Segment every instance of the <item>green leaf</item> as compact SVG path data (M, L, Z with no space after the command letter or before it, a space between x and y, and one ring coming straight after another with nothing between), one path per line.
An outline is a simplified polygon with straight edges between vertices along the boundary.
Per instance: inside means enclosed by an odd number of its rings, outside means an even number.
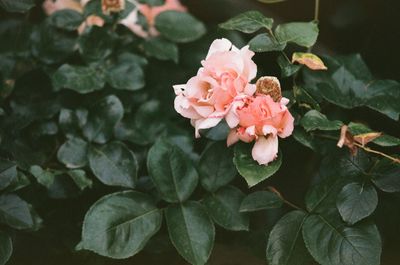
M306 131L321 130L328 130L326 131L335 130L340 130L340 129L343 124L341 121L334 120L334 121L329 120L325 115L321 113L316 110L310 110L304 115L300 121L300 123L304 128Z
M21 189L30 185L30 183L31 183L29 179L23 172L19 171L17 173L17 177L12 180L5 190L5 192L10 193Z
M103 183L107 185L134 188L136 183L138 171L138 163L135 156L123 143L117 142L111 142L100 147L92 146L89 149L89 164L92 171L97 178Z
M48 23L48 21L46 21L35 29L31 35L30 48L31 46L32 53L39 61L48 64L59 64L64 62L67 58L73 54L76 49L77 38L75 34L58 29Z
M143 67L140 61L145 59L133 54L125 53L118 56L117 62L107 69L106 74L106 79L109 84L113 87L117 89L132 91L138 90L144 87L145 84Z
M157 30L161 33L161 35L170 40L175 42L184 43L190 42L198 39L206 33L206 29L203 23L198 20L188 13L187 12L171 11L165 11L156 16L155 21L155 26Z
M379 265L381 252L381 240L376 226L371 224L362 224L351 227L342 226L338 226L321 216L317 215L310 215L306 220L303 226L303 236L306 245L311 254L318 263L326 265L335 265L339 264L352 265Z
M65 64L58 68L52 77L52 82L53 86L56 91L63 89L70 89L82 94L89 93L103 88L105 83L104 78L104 73L100 70L97 69L90 66L77 66Z
M83 249L90 250L101 255L116 259L121 259L130 257L134 255L144 248L148 241L161 227L162 217L161 211L157 209L151 197L145 194L133 191L125 191L104 196L93 205L86 214L84 219L82 231L82 240L81 245Z
M386 134L384 134L379 137L373 140L372 142L378 145L386 147L396 146L400 146L400 139ZM374 131L369 128L361 123L356 123L352 122L348 124L349 131L354 135L369 133L374 132Z
M160 60L171 60L175 62L176 63L178 63L178 48L176 44L162 38L149 38L151 39L146 39L143 44L144 51L148 57L149 56L154 57Z
M199 166L199 172L201 185L208 191L213 192L226 185L234 179L237 174L237 172L232 160L233 156L232 150L226 147L226 143L220 142L215 142L206 148L202 154L200 159Z
M17 176L17 170L16 163L13 162L8 160L2 159L0 159L0 190L4 189L9 186L12 182Z
M363 61L360 55L350 55L348 56L331 58L327 57L323 59L328 65L328 71L323 71L326 73L314 73L306 72L307 87L315 87L314 93L321 96L329 102L347 109L364 106L368 107L385 115L392 119L399 120L400 106L400 83L393 80L374 80L367 67Z
M87 142L79 138L71 138L64 143L59 149L57 153L57 157L60 162L64 164L68 168L79 168L83 167L87 164L88 144Z
M1 231L0 232L0 265L5 265L10 258L13 250L12 241L10 236L5 233Z
M138 109L134 115L127 116L120 122L116 125L114 132L115 137L120 140L127 141L131 142L138 145L147 145L153 143L162 133L166 127L165 120L164 116L163 116L160 102L155 100L149 100L141 105Z
M291 23L281 24L276 27L275 33L276 37L280 43L292 42L300 46L306 47L308 48L313 46L316 42L319 33L318 24L314 22L293 22Z
M76 169L75 170L71 170L66 173L71 177L74 182L78 187L81 190L83 190L87 188L91 188L93 184L92 180L90 179L86 176L86 172L84 170Z
M377 193L375 189L372 185L366 184L354 183L350 183L343 187L341 191L338 195L336 203L340 214L345 222L352 225L363 219L373 213L378 203L378 198Z
M87 62L92 62L99 61L104 59L112 53L114 46L114 36L109 33L106 28L99 27L93 26L89 28L89 30L84 32L80 37L78 42L79 44L79 50L83 57Z
M263 14L257 11L248 11L234 17L223 23L218 26L222 28L228 30L237 30L246 33L253 33L262 28L272 29L273 23L273 19L265 17Z
M314 110L320 111L321 109L319 103L307 90L302 87L298 86L293 86L293 92L295 99L299 104L299 106L305 107L309 109L316 109Z
M60 10L53 13L49 18L49 23L54 26L61 29L70 30L70 31L75 30L83 23L84 19L83 15L81 13L71 9L63 9L65 10Z
M231 186L227 186L220 189L216 192L209 195L202 201L206 207L208 212L214 221L216 223L222 227L228 230L235 231L248 231L249 227L249 219L248 215L239 211L240 205L242 201L245 196L240 190L235 187Z
M8 225L13 228L23 230L29 229L32 230L37 230L40 226L42 222L40 218L30 205L18 196L14 194L5 194L0 196L0 223L4 223Z
M306 213L299 211L292 211L284 216L276 223L271 232L268 239L266 254L269 265L305 265L310 264L311 260L312 260L305 246L301 232L302 231L302 227L307 217Z
M68 138L71 138L76 136L81 133L80 132L83 127L86 123L87 121L88 111L85 109L79 109L73 110L65 109L61 109L58 120L59 126L64 133Z
M55 180L55 173L49 170L45 170L39 166L35 165L34 165L30 167L29 172L35 177L37 182L43 186L47 188L50 188L53 184Z
M248 44L249 44L251 50L255 52L264 52L279 51L283 51L286 46L286 43L280 43L278 42L268 34L267 33L263 33L256 36L250 40Z
M380 189L385 192L400 192L400 165L388 159L381 159L374 167L371 173L372 177L372 182Z
M35 4L34 0L0 0L0 7L4 9L8 12L13 12L24 13L30 10Z
M289 60L282 55L279 55L277 61L279 66L281 70L281 77L284 78L288 77L293 75L301 69L301 66L292 64Z
M189 198L189 197L196 188L198 181L198 175L190 159L182 150L165 139L161 138L149 149L147 160L147 169L152 180L160 194L161 198L168 202L174 203L177 202L182 202Z
M246 181L249 187L251 187L270 177L278 171L282 163L282 155L280 151L278 157L278 158L266 166L264 165L260 165L252 158L251 151L252 145L243 143L239 143L235 145L234 152L234 163L237 169L240 174Z
M279 197L276 193L269 191L256 191L246 196L241 203L240 208L240 212L252 212L266 209L270 209L279 208L283 205L283 201L281 197Z
M182 204L174 205L170 205L165 212L167 226L171 241L181 256L191 264L196 265L204 265L209 258L214 245L215 231L214 225L208 216L202 205L197 202L189 201Z
M86 138L90 141L102 144L108 141L112 136L115 125L122 119L124 111L123 106L121 102L115 95L110 95L106 97L95 103L89 111L88 119L86 124L83 128L83 133Z

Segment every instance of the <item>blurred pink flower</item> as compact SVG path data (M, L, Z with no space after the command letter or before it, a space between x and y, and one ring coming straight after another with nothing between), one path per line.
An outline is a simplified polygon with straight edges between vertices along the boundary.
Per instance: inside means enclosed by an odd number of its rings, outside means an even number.
M286 98L282 98L279 102L275 102L269 95L258 93L254 96L242 97L236 108L232 108L231 113L236 117L236 128L232 129L227 139L228 147L240 140L246 142L256 141L252 150L252 157L260 164L266 165L272 161L277 157L278 149L278 136L284 138L291 135L294 127L294 119L285 105L289 102Z
M91 0L83 0L79 1L75 0L45 0L43 4L43 9L45 13L49 16L53 14L54 12L66 9L69 9L74 10L80 13L83 13L84 6ZM102 27L105 23L104 19L98 16L94 15L89 15L85 20L78 28L78 33L81 34L83 33L86 27L95 25L96 26Z
M253 95L256 88L250 81L255 78L257 71L257 66L252 60L254 53L246 46L239 50L228 39L217 39L211 45L205 60L201 62L202 66L199 70L196 76L192 77L185 85L175 85L174 88L176 94L175 103L175 110L183 116L190 119L192 124L195 128L195 136L199 137L199 130L213 127L226 117L229 126L235 126L235 115L229 115L231 108L241 103L240 97Z
M159 33L155 27L155 19L160 13L173 10L176 11L185 12L188 10L180 2L179 0L165 0L165 4L158 6L152 6L145 4L138 4L138 8L134 10L125 18L119 22L128 28L137 35L143 38L154 37L159 35ZM146 31L142 26L138 24L138 12L140 12L146 19L148 25L148 29Z

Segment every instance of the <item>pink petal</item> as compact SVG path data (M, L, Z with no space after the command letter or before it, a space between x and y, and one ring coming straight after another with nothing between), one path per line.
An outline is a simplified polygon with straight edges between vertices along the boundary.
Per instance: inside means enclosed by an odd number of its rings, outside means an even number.
M252 155L253 159L257 161L260 165L266 165L271 162L277 157L278 149L278 139L279 138L270 136L271 137L265 138L267 137L259 137L253 147L252 151Z
M220 39L218 39L214 40L209 49L206 59L214 53L217 52L229 51L231 49L232 45L232 44L228 39L224 38Z
M228 147L234 144L240 140L238 135L236 131L236 129L232 129L229 133L227 137L227 145Z

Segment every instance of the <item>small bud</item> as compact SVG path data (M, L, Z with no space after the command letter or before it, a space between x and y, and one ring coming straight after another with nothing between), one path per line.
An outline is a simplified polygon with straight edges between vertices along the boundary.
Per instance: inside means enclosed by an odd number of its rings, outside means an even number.
M111 12L119 12L125 9L125 0L102 0L102 9L103 13L108 15Z
M280 102L282 98L281 88L279 80L275 77L269 76L264 76L259 79L256 83L256 89L257 93L265 94L266 95L270 95L272 99L276 102Z

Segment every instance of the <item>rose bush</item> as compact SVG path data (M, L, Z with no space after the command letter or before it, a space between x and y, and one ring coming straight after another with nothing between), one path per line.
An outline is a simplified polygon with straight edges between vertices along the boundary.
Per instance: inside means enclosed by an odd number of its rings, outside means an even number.
M398 242L400 176L399 139L396 135L400 111L400 83L395 80L378 79L372 74L360 55L324 55L315 45L319 36L318 0L314 19L309 22L291 22L278 24L258 11L245 11L220 24L217 31L195 17L189 1L165 0L55 0L0 0L0 7L0 221L0 264L106 264L117 263L158 264L182 264L183 260L193 265L220 264L215 258L225 246L229 255L222 258L226 263L242 250L269 264L379 265Z

